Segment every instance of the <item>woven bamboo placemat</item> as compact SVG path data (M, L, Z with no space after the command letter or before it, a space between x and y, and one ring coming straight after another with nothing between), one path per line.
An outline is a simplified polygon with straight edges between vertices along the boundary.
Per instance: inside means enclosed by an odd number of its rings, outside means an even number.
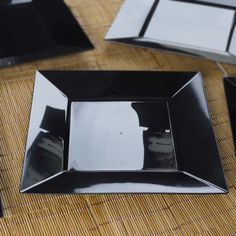
M192 58L185 56L174 55L157 51L112 44L103 41L103 37L114 18L123 0L66 0L68 4L95 46L95 50L82 53L29 63L0 70L0 188L5 217L0 220L0 235L236 235L236 158L234 154L232 136L230 128L222 82L223 76L236 74L236 67ZM73 70L84 69L151 70L201 71L204 77L204 83L218 145L230 192L226 195L102 195L23 195L19 193L19 187L28 125L35 73L39 69Z

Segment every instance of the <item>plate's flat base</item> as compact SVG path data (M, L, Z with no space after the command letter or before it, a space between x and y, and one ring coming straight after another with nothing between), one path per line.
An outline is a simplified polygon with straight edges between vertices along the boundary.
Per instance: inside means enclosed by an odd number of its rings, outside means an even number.
M113 171L133 171L153 169L166 170L175 170L177 166L174 151L172 133L170 127L167 103L153 102L77 102L73 102L71 106L71 120L69 152L69 169L89 171L100 171L104 170Z

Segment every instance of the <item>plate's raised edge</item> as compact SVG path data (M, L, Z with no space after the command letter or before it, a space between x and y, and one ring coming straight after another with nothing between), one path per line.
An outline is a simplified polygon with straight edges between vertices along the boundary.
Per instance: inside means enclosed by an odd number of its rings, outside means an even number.
M184 171L181 172L189 176L190 177L191 177L199 181L200 182L201 182L209 186L209 187L213 187L220 190L221 191L223 192L221 193L227 193L229 192L227 188L226 189L218 186L214 184L213 184L210 182L196 176Z
M193 191L187 190L183 191L179 190L173 191L136 191L116 191L111 191L107 190L107 191L103 189L102 191L86 191L86 189L81 188L81 190L77 192L71 192L63 191L63 188L60 190L50 192L50 191L37 190L37 187L40 187L40 185L47 184L47 182L65 174L69 174L71 172L69 171L63 171L48 178L43 181L32 186L22 190L21 193L26 194L79 194L202 194L206 195L211 194L227 194L228 190L215 185L195 176L188 173L187 172L179 171L178 172L183 174L193 179L206 185L206 188L209 188L209 190L201 191L196 191L198 190ZM190 188L191 190L191 187L187 187Z
M26 188L22 189L20 189L21 194L22 193L26 193L31 190L35 187L36 187L45 183L51 180L52 179L56 178L57 176L61 175L65 172L67 171L62 171L60 172L59 172L41 181Z
M35 98L36 98L35 89L37 81L37 80L42 79L46 79L50 84L61 92L62 96L65 96L67 99L67 96L60 90L50 81L39 71L36 71L35 74L35 80L33 89L32 102L31 101L30 117L28 123L28 129L26 138L24 154L24 158L22 166L22 173L20 181L20 192L24 192L26 190L22 188L23 179L23 175L25 167L26 161L26 155L27 147L29 142L28 138L29 138L30 129L30 125L32 121L32 120L31 116L34 102ZM47 180L52 177L54 176L54 175L50 177L33 185L28 187L27 189L29 189L33 187L35 185L41 184L43 181ZM62 173L60 172L55 175Z
M172 96L172 99L176 96L186 87L194 80L197 79L201 79L201 83L202 81L202 77L201 72L196 72L196 74L186 83Z
M215 145L218 155L217 157L219 160L220 167L223 173L225 188L223 188L207 181L202 179L202 178L195 176L190 173L184 172L183 170L183 173L187 174L192 177L196 178L197 179L202 181L200 182L208 183L208 185L218 187L216 188L220 189L226 193L228 192L227 184L226 183L224 170L221 158L220 157L219 150L216 138L214 129L213 127L212 118L209 111L209 106L204 87L203 78L201 72L198 72L195 76L182 87L172 98L176 97L178 94L194 80L200 80L201 84L201 88L203 92L203 96L205 101L207 112L210 124L210 125L212 128L213 137L212 138L214 139Z

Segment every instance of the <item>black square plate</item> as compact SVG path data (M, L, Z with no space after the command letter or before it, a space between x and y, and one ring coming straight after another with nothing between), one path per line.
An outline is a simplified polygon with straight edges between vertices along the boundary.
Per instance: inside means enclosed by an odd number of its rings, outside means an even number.
M32 107L21 187L21 193L226 193L227 189L203 90L201 73L190 72L102 71L39 71L36 76Z
M51 57L56 55L76 52L86 50L93 48L91 43L72 14L65 4L63 0L14 0L12 1L0 1L0 67L9 66L28 61L33 60Z

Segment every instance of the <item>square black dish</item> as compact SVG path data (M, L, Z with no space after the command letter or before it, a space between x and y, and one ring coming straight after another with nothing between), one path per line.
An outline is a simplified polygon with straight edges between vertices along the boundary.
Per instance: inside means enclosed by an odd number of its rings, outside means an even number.
M192 72L102 71L39 71L36 76L30 122L21 185L21 193L226 193L227 189L210 118L203 90L201 74Z
M10 1L0 1L0 67L9 66L33 60L47 58L63 54L72 53L92 49L93 47L91 43L76 20L73 16L63 0L14 0Z

